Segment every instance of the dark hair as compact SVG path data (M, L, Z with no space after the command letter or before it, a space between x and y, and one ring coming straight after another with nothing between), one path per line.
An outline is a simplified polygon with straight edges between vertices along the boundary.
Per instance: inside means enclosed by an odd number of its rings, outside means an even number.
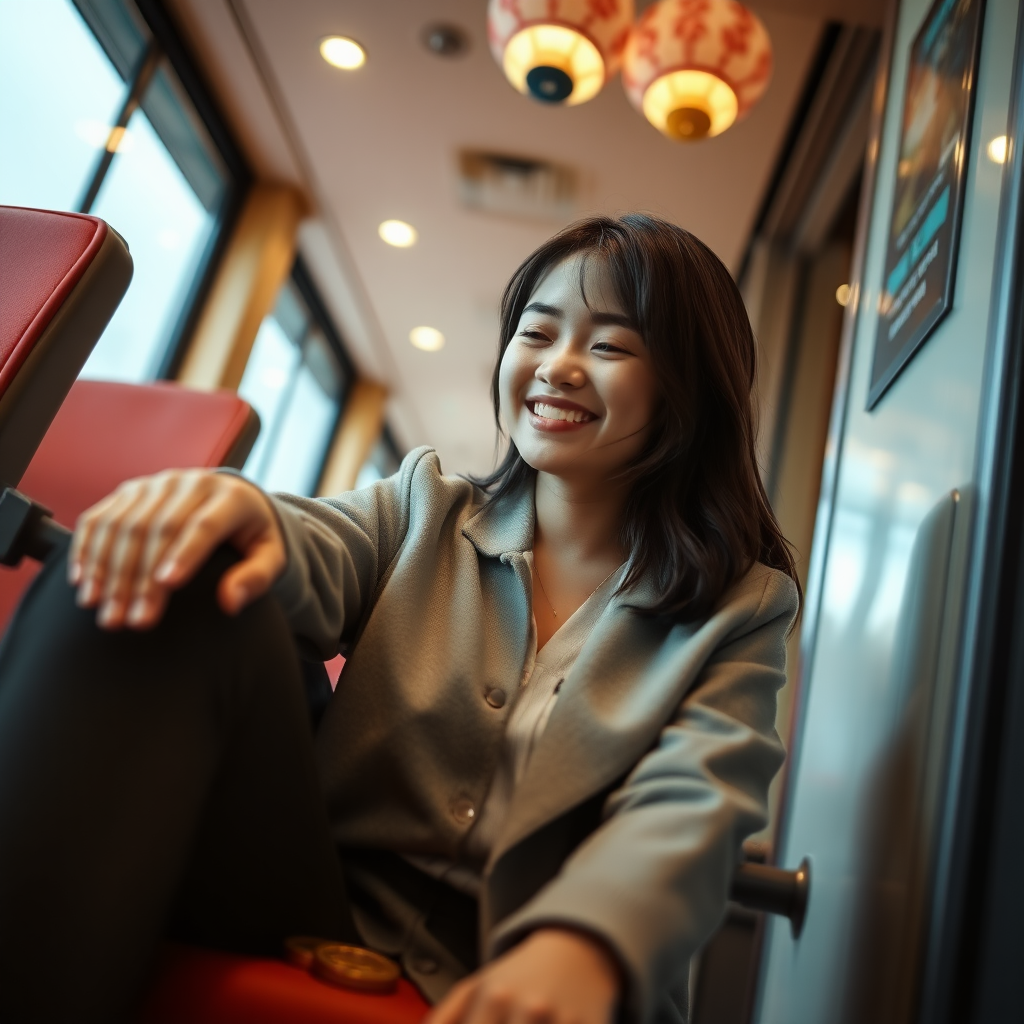
M650 572L657 578L660 597L652 611L686 622L707 615L725 592L758 561L782 571L797 581L793 557L766 497L756 460L753 391L755 380L755 340L739 290L723 263L705 244L685 230L649 215L631 214L619 218L595 217L572 224L537 249L514 273L503 294L500 319L500 350L491 385L496 419L499 415L499 366L527 303L546 272L568 258L594 256L603 260L624 309L647 346L661 390L657 422L643 453L624 473L630 483L622 528L622 542L629 554L629 565L619 591L626 591ZM533 481L535 474L511 441L500 466L488 477L477 481L495 501Z

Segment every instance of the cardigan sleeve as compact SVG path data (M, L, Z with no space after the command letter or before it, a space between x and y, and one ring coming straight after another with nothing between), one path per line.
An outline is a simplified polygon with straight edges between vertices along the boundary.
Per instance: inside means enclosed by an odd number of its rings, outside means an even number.
M408 454L396 475L359 490L324 499L309 499L286 494L270 495L282 529L287 555L286 568L271 590L284 609L294 633L325 659L336 655L341 645L353 639L408 531L413 489L417 475L437 475L436 458L424 460L434 454L430 448L419 448Z
M568 858L558 875L496 929L489 952L497 956L538 927L565 925L597 936L615 953L626 975L624 1009L628 1020L648 1024L665 998L684 999L689 959L721 923L742 841L767 823L768 785L785 758L775 727L776 693L785 680L786 634L798 607L795 586L784 574L772 571L753 617L723 640L654 746L605 802L603 821Z

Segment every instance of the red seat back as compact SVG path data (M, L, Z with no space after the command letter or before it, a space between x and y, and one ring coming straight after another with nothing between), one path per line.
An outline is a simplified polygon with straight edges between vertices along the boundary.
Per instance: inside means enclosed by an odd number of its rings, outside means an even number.
M260 426L253 408L232 392L199 392L168 384L138 385L82 380L75 383L21 480L20 490L53 511L55 520L72 528L79 515L125 480L169 468L242 466ZM26 562L17 570L0 569L0 632L38 566Z
M0 441L0 485L17 485L32 455L125 292L132 276L132 262L124 241L100 219L83 215L0 206Z

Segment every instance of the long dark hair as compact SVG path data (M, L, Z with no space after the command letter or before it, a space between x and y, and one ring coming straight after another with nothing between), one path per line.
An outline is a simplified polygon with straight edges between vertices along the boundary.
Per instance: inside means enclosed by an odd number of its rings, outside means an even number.
M647 346L661 390L657 424L642 455L624 473L631 482L622 525L622 541L630 562L619 591L625 591L653 572L661 596L651 611L685 622L708 615L725 591L758 561L787 573L798 583L792 554L766 497L756 460L756 429L753 402L756 363L755 340L739 290L723 263L705 244L684 229L648 215L631 214L619 218L595 217L572 224L536 250L514 273L503 294L500 321L500 347L492 381L492 397L499 424L499 367L526 305L545 273L564 260L580 255L603 260L622 305ZM511 440L503 460L491 475L478 481L494 502L532 481L535 474Z

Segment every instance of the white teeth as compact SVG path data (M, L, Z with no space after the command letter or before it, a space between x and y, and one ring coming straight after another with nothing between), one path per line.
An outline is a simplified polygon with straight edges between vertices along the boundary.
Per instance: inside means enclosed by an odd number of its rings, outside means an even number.
M534 414L543 418L573 422L581 422L589 418L589 414L581 410L574 410L557 407L539 401L534 403Z

